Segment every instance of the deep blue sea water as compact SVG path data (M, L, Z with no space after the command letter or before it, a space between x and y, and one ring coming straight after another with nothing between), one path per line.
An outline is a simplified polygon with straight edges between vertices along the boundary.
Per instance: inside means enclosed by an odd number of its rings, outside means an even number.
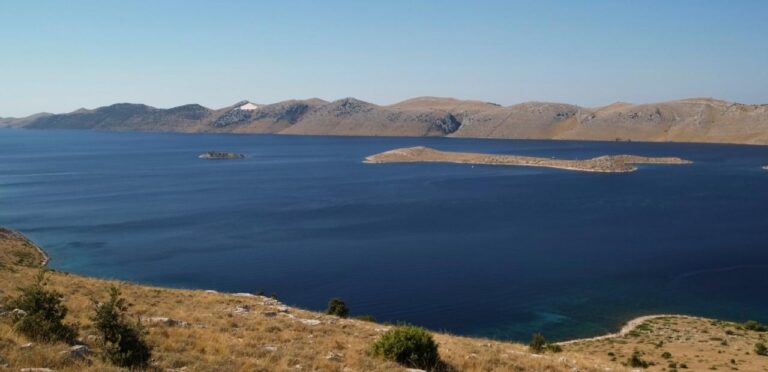
M720 145L544 141L176 134L13 130L0 130L0 224L22 231L50 252L52 268L88 275L179 287L274 293L287 304L322 310L331 297L342 297L356 314L371 314L381 321L403 321L454 333L523 340L538 331L553 339L591 336L614 330L625 320L642 314L668 312L768 322L768 173L759 167L768 163L768 147ZM622 153L655 156L680 156L696 162L691 166L644 166L630 174L598 174L539 168L434 164L362 164L363 157L395 147L425 145L441 149L576 158ZM195 156L211 149L247 154L245 161L203 161Z

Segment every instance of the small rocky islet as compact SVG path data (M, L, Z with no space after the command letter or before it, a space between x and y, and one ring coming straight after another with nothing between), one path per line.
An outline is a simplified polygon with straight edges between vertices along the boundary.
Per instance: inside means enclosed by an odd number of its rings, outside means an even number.
M227 152L215 151L209 151L198 155L198 159L213 160L227 160L244 159L246 155L240 154Z

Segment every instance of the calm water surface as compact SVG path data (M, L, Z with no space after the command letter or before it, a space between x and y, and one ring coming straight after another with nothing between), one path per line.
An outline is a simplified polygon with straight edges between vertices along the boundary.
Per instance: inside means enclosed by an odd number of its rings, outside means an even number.
M22 230L51 254L53 268L82 274L178 287L275 293L284 303L321 310L331 297L344 297L354 314L372 314L381 321L404 321L455 333L524 340L537 330L554 339L590 336L613 330L626 319L646 313L677 312L739 320L768 320L768 173L759 168L768 163L768 147L712 145L402 138L359 138L243 135L204 135L10 130L0 130L0 224ZM642 166L638 172L627 174L597 174L538 168L426 164L365 165L360 162L367 155L397 147L425 145L441 149L577 158L624 153L654 156L680 156L696 162L689 166ZM240 152L249 157L239 161L202 161L195 156L209 150Z

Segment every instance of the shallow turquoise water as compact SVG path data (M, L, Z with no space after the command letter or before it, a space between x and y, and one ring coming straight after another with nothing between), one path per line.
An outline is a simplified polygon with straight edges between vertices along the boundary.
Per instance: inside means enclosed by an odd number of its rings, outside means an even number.
M539 331L554 339L590 336L616 329L621 322L643 313L678 312L732 319L768 321L768 173L759 168L768 163L768 147L712 145L534 141L236 135L204 135L62 131L0 130L0 224L18 229L46 248L52 256L52 268L90 275L172 286L275 293L286 303L321 310L331 297L343 297L356 314L374 314L379 320L408 322L456 333L522 340ZM645 166L632 174L597 174L538 168L478 166L447 164L361 164L363 157L395 147L425 145L441 149L579 158L622 153L655 156L679 156L696 161L692 166ZM202 161L195 156L211 149L247 154L241 161Z

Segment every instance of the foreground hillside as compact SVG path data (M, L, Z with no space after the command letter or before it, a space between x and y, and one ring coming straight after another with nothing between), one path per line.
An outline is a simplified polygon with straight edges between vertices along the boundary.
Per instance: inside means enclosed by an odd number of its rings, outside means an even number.
M54 272L50 274L48 288L60 291L69 310L66 320L79 323L79 344L87 345L90 352L83 357L73 358L66 343L33 342L16 330L9 315L14 309L0 308L5 315L0 320L0 370L20 370L24 368L49 368L59 371L118 370L98 357L100 352L91 317L93 310L91 298L104 299L112 285L119 286L130 305L131 314L142 319L148 332L147 340L154 349L149 369L183 371L264 371L281 370L380 371L403 370L401 365L370 355L371 344L394 326L337 317L285 306L273 299L251 294L227 294L212 291L165 289ZM434 333L445 370L489 371L621 371L630 369L633 356L645 362L650 370L673 370L670 363L693 370L714 368L750 371L768 371L768 357L755 355L751 345L766 338L766 333L747 330L734 324L697 318L669 316L643 322L618 335L563 344L560 352L548 351L534 355L526 345ZM10 230L0 229L0 302L5 307L9 299L18 295L18 287L32 283L46 257L34 244Z
M433 136L479 138L599 140L610 141L654 141L768 144L768 105L749 105L710 99L690 99L639 105L619 103L597 108L588 108L559 103L529 102L505 107L491 103L432 97L420 97L385 107L351 98L329 102L318 99L294 100L264 105L244 101L231 106L216 110L193 104L167 109L159 109L144 105L122 103L90 110L83 109L67 114L40 114L20 119L0 118L0 126L29 128L90 129L98 130L296 134L307 135L404 136Z

